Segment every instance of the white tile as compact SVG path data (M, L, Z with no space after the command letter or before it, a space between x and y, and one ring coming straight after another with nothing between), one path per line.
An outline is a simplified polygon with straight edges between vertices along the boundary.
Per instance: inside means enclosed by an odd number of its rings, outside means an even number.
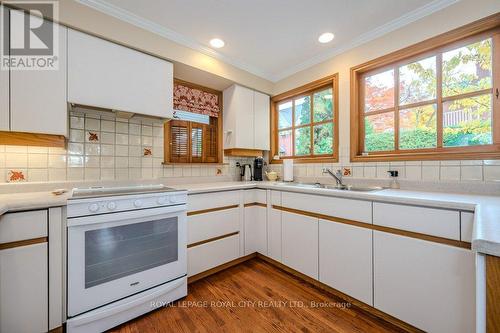
M128 144L131 145L141 145L141 136L137 135L129 135L128 140Z
M440 161L440 165L443 166L455 166L460 165L460 161L458 160L443 160L445 161Z
M128 168L129 158L127 157L118 156L116 157L115 158L115 164L117 168Z
M115 123L114 121L106 120L102 120L101 123L101 131L110 132L115 132Z
M115 178L115 169L113 168L102 168L101 171L101 180L114 180Z
M28 168L47 168L48 166L48 155L46 154L28 154Z
M152 168L153 166L153 159L150 157L142 157L141 160L141 167L144 168Z
M33 182L41 182L48 181L49 177L48 176L48 169L46 168L43 168L39 169L28 169L28 181Z
M142 145L147 146L152 146L153 144L153 140L151 136L142 136Z
M50 168L49 167L48 172L49 181L62 181L66 180L66 168Z
M99 168L100 166L100 160L99 156L85 156L84 159L84 166L87 168Z
M484 161L484 165L500 165L500 159L498 160L484 160L483 163Z
M155 137L159 137L163 138L164 131L163 127L155 127L157 126L153 127L153 136Z
M128 134L128 128L129 124L127 123L120 122L116 122L116 133L119 133Z
M130 119L117 117L115 118L116 122L127 123L130 121L128 120Z
M161 168L153 168L153 178L158 179L158 178L162 178L163 176L163 169Z
M100 155L100 146L99 144L91 143L86 143L85 146L85 155Z
M461 180L475 180L482 181L483 179L483 170L482 166L474 165L465 165L467 166L462 165L461 170Z
M116 169L115 170L115 179L120 180L124 180L128 179L129 175L129 169L127 168L118 168Z
M85 140L85 138L84 131L79 129L70 129L70 136L69 138L70 142L84 142Z
M422 165L427 166L436 166L440 165L440 161L430 160L432 161L422 161Z
M483 164L483 161L481 160L462 160L461 163L462 166L481 165Z
M141 157L129 157L128 159L128 163L130 168L140 168L141 166Z
M417 165L407 165L405 168L406 175L406 179L411 180L421 180L422 178L422 167Z
M5 152L8 153L22 153L26 154L28 151L28 147L26 146L5 146Z
M173 169L173 177L182 177L183 173L182 171L183 171L181 166L174 166ZM210 174L208 172L204 175L209 176ZM207 166L207 170L209 169Z
M163 176L166 177L172 177L173 175L173 167L169 166L167 166L163 168ZM204 167L200 167L200 176L202 176L205 169Z
M487 181L500 181L500 165L485 165L484 168L484 180Z
M28 146L27 149L28 154L47 154L48 152L48 147L42 147L32 146Z
M115 148L115 156L120 156L124 157L129 156L129 148L128 146L116 145Z
M79 180L83 180L84 178L84 169L82 168L67 168L67 180L71 180L74 181Z
M87 180L99 180L100 178L100 168L84 168L84 179Z
M78 168L83 167L84 163L84 161L83 156L69 155L67 158L67 164L68 168Z
M129 146L129 156L134 156L138 157L139 156L143 156L143 151L141 146Z
M114 156L115 152L114 151L115 146L114 145L102 144L101 147L101 155L104 156Z
M159 168L163 166L163 160L164 159L160 158L153 157L153 167L155 168ZM194 167L193 165L192 167Z
M125 134L117 133L116 136L116 144L123 145L128 145L129 143L129 135Z
M192 175L192 170L191 166L183 166L182 169L182 176L185 177L191 177Z
M359 178L363 178L364 176L364 167L362 166L353 166L352 169L352 173L353 177Z
M100 131L100 120L86 117L85 120L85 129L88 130L96 131Z
M50 154L52 155L48 155L48 167L51 168L66 168L66 155L54 155Z
M364 177L367 178L376 178L377 172L377 167L371 166L364 166Z
M4 170L5 181L8 182L14 182L12 183L18 182L22 182L29 181L27 171L26 169L16 168L8 168Z
M113 133L105 132L101 132L101 136L100 141L102 144L115 144L115 134Z
M163 147L164 143L164 141L162 137L153 137L153 146Z
M141 126L140 124L136 124L130 123L129 126L129 134L133 135L137 135L140 136L141 134Z
M200 166L192 166L191 174L193 177L197 177L201 175L201 170Z
M423 165L422 168L422 179L425 180L430 180L435 181L439 180L440 176L440 167L435 165Z
M144 136L152 136L153 134L152 126L144 125L142 125L141 130L141 134Z
M68 154L75 155L83 155L84 151L84 144L80 143L69 143L68 146Z
M458 166L442 166L440 172L441 173L440 178L442 180L448 181L453 180L453 181L460 180L460 167Z
M86 131L85 134L85 142L94 143L99 143L101 138L101 133L102 132L90 130L92 131Z
M0 153L0 169L3 169L5 166L5 153ZM0 179L1 181L1 177Z
M114 168L115 164L115 157L113 156L101 156L100 161L100 167L103 168ZM128 161L127 162L128 164Z
M84 129L84 118L80 117L71 116L70 119L70 127L74 129Z
M405 165L409 166L407 165L414 166L420 166L422 165L422 161L407 161L406 160Z
M48 153L51 154L65 154L67 153L66 149L58 147L49 147L49 149Z
M391 170L390 166L388 165L377 165L376 177L379 178L389 178L389 176L388 171Z
M5 167L8 168L27 168L28 166L28 155L25 153L5 153Z
M137 179L141 179L142 177L142 173L141 168L129 168L129 179L133 179L131 180Z

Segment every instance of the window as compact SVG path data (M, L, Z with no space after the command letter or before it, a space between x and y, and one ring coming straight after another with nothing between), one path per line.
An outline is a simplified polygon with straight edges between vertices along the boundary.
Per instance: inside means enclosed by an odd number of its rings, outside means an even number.
M272 156L278 156L282 159L292 158L303 162L323 160L334 161L338 160L337 97L337 74L282 94L272 98L272 128L273 135ZM275 158L272 162L279 162Z
M165 138L164 152L166 164L179 163L222 163L222 142L221 138L222 130L222 110L220 110L219 102L223 93L214 90L178 80L174 80L174 119L165 124Z
M368 160L379 161L413 159L438 159L455 158L460 159L490 157L500 157L500 108L496 78L500 75L500 55L497 50L500 46L500 33L498 27L490 31L488 26L482 33L470 36L472 29L467 26L411 47L351 69L353 86L351 107L351 160L356 161ZM445 44L436 41L448 41Z

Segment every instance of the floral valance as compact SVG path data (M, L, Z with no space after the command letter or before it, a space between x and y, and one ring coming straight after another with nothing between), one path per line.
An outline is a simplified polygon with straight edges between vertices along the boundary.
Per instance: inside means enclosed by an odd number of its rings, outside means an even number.
M206 115L217 118L220 111L220 106L219 95L212 93L203 91L199 89L188 87L179 83L174 83L174 94L173 98L174 110L179 110Z

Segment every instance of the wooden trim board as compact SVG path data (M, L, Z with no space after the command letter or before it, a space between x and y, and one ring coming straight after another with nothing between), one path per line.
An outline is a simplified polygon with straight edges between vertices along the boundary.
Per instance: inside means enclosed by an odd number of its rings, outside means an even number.
M500 257L486 255L486 333L495 333L500 332Z
M0 145L9 145L32 146L57 147L61 148L65 148L66 140L64 136L60 135L41 134L18 132L14 132L0 131Z
M193 247L208 243L218 240L233 236L239 234L239 231L237 231L231 233L219 236L204 240L189 244L187 246L188 249L192 247Z
M31 245L48 242L48 237L38 237L40 238L36 238L18 241L3 243L0 244L0 250L4 250L9 249L26 246Z
M256 206L263 207L267 207L267 205L263 203L254 202L252 203L248 203L244 204L244 207L249 207Z
M238 203L234 205L232 205L219 207L207 209L195 211L191 211L187 212L187 216L197 215L207 213L223 210L225 210L239 207Z
M258 157L263 156L263 152L262 150L252 149L234 148L230 148L232 149L225 149L224 151L224 155L227 156L232 156L251 157Z
M435 236L388 227L365 223L321 214L310 212L274 205L273 204L272 208L279 210L301 215L312 217L329 221L339 223L346 224L367 229L389 233L412 238L433 242L466 249L471 249L471 243Z

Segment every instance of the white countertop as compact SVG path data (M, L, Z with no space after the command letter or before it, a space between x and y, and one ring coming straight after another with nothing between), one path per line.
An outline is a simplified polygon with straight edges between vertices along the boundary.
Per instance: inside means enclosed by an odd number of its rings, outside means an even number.
M395 203L471 211L475 211L472 247L475 251L500 257L500 196L488 196L418 191L388 189L372 192L364 192L344 191L281 185L273 182L214 182L208 183L166 185L179 189L186 189L191 194L241 189L259 188L340 197L374 201ZM49 192L42 192L17 193L9 194L0 194L0 215L10 211L15 211L62 206L66 205L66 201L70 193L57 196Z

